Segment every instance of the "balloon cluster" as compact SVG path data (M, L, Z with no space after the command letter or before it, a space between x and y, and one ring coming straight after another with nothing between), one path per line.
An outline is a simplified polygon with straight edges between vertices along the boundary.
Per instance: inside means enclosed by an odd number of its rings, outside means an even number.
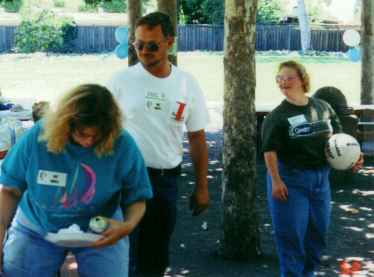
M121 27L116 28L115 33L115 38L118 43L119 43L114 50L114 52L117 57L121 59L123 59L127 58L128 54L128 28L124 26L119 26Z
M349 29L351 30L346 30L343 34L343 40L346 45L350 47L346 53L346 54L350 60L354 62L358 62L361 58L361 52L359 46L358 48L361 39L359 32L353 29Z

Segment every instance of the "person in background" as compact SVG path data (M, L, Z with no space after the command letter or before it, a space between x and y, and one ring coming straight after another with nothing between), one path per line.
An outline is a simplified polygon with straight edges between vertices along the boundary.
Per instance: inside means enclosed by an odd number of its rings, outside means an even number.
M104 87L92 84L86 84L77 87L65 95L59 103L55 112L50 113L31 128L21 138L9 151L2 165L2 173L0 178L0 267L5 277L37 276L54 277L63 263L67 252L71 251L76 256L79 276L100 277L104 276L119 277L128 276L128 236L137 225L145 211L145 201L153 196L143 159L134 141L128 132L122 130L122 115L111 93ZM46 234L55 233L74 224L78 225L82 231L87 231L90 218L99 215L105 217L110 226L102 233L102 238L85 247L72 248L58 246L46 238Z
M196 185L191 198L191 207L193 215L197 215L203 212L208 206L209 200L207 176L208 162L208 153L205 136L205 128L208 122L208 112L203 94L196 80L190 75L170 63L168 59L168 51L172 48L175 38L174 30L169 17L161 12L154 12L140 18L136 24L134 47L138 57L139 63L115 74L108 84L108 88L113 94L124 112L126 120L126 128L136 141L145 159L155 197L147 202L147 210L137 233L130 237L132 242L131 247L134 255L130 257L132 265L131 269L146 276L164 276L165 269L169 266L169 249L170 241L176 222L176 206L179 177L183 155L183 145L184 128L186 127L188 140L196 178Z
M329 137L334 133L341 132L341 127L338 117L329 104L324 101L306 96L310 89L310 78L304 66L294 61L286 61L279 65L276 81L279 88L286 98L265 119L262 130L263 149L267 172L267 195L269 208L272 220L276 245L280 262L280 276L311 277L314 273L320 263L321 251L326 247L326 235L329 225L331 208L330 201L329 167L325 155L325 145ZM354 166L353 171L359 170L363 163L362 158Z
M49 102L45 101L41 101L39 102L35 102L32 106L32 118L34 122L36 122L42 118L45 114L47 114L50 108L50 106Z

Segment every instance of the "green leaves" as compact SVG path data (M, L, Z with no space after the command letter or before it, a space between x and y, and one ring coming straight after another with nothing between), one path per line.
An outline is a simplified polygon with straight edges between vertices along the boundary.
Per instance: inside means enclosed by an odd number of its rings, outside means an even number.
M76 26L71 19L57 17L52 11L44 10L40 13L23 19L16 32L15 41L15 51L22 53L31 53L39 51L44 52L53 51L55 52L62 51L66 42L65 35L68 30L70 30ZM74 39L72 37L68 39Z

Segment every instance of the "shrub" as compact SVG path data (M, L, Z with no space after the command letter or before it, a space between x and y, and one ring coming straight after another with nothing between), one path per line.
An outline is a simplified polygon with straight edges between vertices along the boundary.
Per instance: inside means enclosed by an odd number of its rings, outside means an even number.
M101 3L101 7L105 10L103 11L114 13L120 13L125 12L127 8L126 1L122 0L105 0Z
M12 12L16 13L19 12L20 8L22 7L23 1L21 0L2 0L4 1L0 1L0 5L3 7L6 12Z
M17 29L15 37L15 51L23 53L31 53L39 51L46 52L50 51L55 52L66 52L66 47L70 47L71 42L77 34L72 31L76 27L72 19L66 18L59 18L52 11L43 10L42 12L33 17L24 18Z
M80 5L78 9L79 9L80 12L97 12L98 10L98 5L86 4L82 4L84 5Z
M62 8L65 7L65 1L63 0L53 0L54 6L58 8Z

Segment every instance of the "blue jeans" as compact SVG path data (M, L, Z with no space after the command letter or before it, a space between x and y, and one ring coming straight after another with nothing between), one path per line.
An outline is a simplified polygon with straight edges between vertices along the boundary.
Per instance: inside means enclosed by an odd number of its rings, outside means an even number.
M78 266L78 272L80 277L100 277L104 276L117 277L128 277L128 253L129 243L127 237L119 241L114 245L98 249L94 248L66 248L58 246L46 240L39 234L27 228L20 224L14 223L8 231L8 236L5 243L3 251L4 255L3 266L3 277L55 277L60 268L64 262L67 252L72 252L77 260Z
M139 276L163 276L166 269L169 265L169 251L171 236L174 230L176 222L178 183L179 175L160 175L149 172L149 176L151 181L154 197L146 202L146 212L142 220L134 232L130 234L130 277Z
M282 277L310 277L314 276L314 272L320 263L321 252L326 246L326 236L330 219L331 208L330 203L331 197L329 179L329 167L311 170L290 168L279 162L279 173L288 190L288 197L287 201L283 201L277 200L272 197L272 181L269 175L267 177L267 195L269 208L272 219L276 245L280 263L280 271Z

